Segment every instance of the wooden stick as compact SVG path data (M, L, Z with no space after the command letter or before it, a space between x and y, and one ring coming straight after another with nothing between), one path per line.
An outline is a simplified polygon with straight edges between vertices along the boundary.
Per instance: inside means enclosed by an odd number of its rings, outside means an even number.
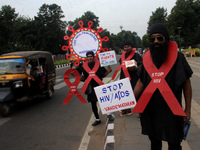
M123 116L121 116L122 120L125 130L126 131L127 131L126 126L123 119Z

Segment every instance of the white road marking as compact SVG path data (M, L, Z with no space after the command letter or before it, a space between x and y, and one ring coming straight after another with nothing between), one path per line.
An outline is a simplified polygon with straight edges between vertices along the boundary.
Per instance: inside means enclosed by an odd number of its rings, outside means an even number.
M54 86L54 90L55 88L56 90L64 87L67 86L65 82L63 82Z
M64 79L58 79L56 80L62 81L63 80L63 82L60 83L54 86L54 89L58 90L59 89L65 87L66 85L68 89L68 87L64 81L64 80ZM105 78L104 77L103 81L105 84L110 81L111 78L109 77ZM81 89L84 83L85 82L80 82L77 89ZM73 78L69 80L71 81L70 82L72 83L76 80Z
M80 145L78 150L87 150L88 149L88 145L90 141L90 137L88 133L92 131L94 127L91 125L94 121L95 119L94 115L92 114L89 121L86 129L83 137ZM99 105L97 105L98 109L98 114L100 110L100 109Z
M90 136L87 134L93 130L93 126L90 125L94 122L95 118L93 114L91 116L88 124L83 137L81 143L79 147L79 150L86 150L88 149L88 145L90 141ZM106 78L104 78L103 81L105 84L111 81L109 80L112 78L108 77ZM109 142L112 141L113 141L114 137L114 136L110 138L109 137ZM100 111L100 107L97 102L98 112L99 113Z
M0 121L0 126L6 123L7 122L13 118L1 118Z
M56 79L56 82L59 82L63 80L64 79Z

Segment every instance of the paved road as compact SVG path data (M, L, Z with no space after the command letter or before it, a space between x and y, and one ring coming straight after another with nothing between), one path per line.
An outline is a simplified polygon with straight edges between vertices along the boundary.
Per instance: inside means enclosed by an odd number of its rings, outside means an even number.
M47 100L43 97L38 98L28 103L23 103L12 106L12 113L10 116L3 118L0 115L0 150L59 150L64 150L68 149L73 150L78 150L86 129L88 125L89 125L90 129L92 128L91 124L89 124L88 124L92 114L91 107L89 103L83 104L78 100L76 96L73 96L68 105L62 105L63 102L69 90L63 79L64 73L68 68L57 69L57 83L55 87L55 92L52 99ZM102 115L102 125L98 128L91 132L91 140L96 138L101 139L95 144L99 146L99 150L103 150L105 127L105 123L106 117ZM79 92L82 87L78 87ZM86 146L90 146L89 142Z
M55 92L51 100L47 100L43 97L38 98L28 103L24 103L13 105L12 109L12 113L10 116L3 118L0 115L0 150L43 150L47 149L54 150L63 150L67 149L72 150L95 150L102 150L104 146L105 139L106 121L106 116L100 113L100 117L103 123L94 128L91 125L95 119L91 109L91 103L82 104L74 94L68 105L62 105L63 102L69 91L69 89L64 81L64 73L70 67L60 68L56 70L57 76L57 83L55 87ZM108 74L110 75L103 80L105 83L111 78L112 74ZM81 81L78 87L78 91L81 92L81 88L83 84ZM112 66L113 71L116 69L117 65ZM70 77L70 81L73 83L74 79ZM86 95L82 96L86 99Z

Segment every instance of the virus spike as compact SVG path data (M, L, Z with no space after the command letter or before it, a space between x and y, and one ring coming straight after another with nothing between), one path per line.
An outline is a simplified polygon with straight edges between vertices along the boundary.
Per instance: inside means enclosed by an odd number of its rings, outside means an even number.
M79 66L80 62L79 58L74 64L76 65L74 66Z
M103 48L104 53L105 52L108 52L108 48Z
M108 41L110 39L106 36L101 40L104 41Z
M104 28L100 27L97 32L98 35L98 33L103 31L103 29Z
M79 23L78 23L81 28L83 28L83 21L79 21Z
M68 59L72 59L70 58L74 55L70 54L65 57Z
M91 22L90 20L88 23L88 28L91 29L91 27L93 24L92 20Z
M69 38L66 34L64 37L64 40L68 40Z
M68 46L64 46L66 45L62 46L62 50L65 51L70 47Z
M73 26L69 26L68 29L68 30L73 32L74 33L75 32L73 28Z

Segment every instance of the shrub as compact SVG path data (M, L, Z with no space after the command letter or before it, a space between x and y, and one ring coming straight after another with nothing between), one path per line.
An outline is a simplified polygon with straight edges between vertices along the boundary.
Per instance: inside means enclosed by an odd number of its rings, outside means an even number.
M195 53L198 58L200 55L200 49L198 48L194 48L192 49L185 49L181 51L184 52L190 52L188 51L196 50L196 53ZM192 55L190 54L186 55L189 57Z
M64 60L55 61L54 64L55 66L69 63L69 60L66 59Z

